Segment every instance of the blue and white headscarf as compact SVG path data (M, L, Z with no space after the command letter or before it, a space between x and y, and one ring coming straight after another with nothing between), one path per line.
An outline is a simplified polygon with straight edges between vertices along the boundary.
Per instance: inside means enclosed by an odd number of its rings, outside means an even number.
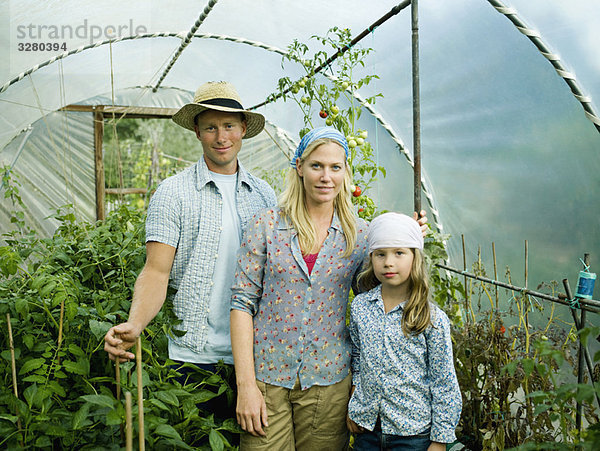
M296 168L297 160L301 157L308 146L317 139L326 138L331 139L339 143L344 150L346 159L347 161L349 154L349 150L347 141L344 135L334 128L330 127L320 127L312 130L303 136L290 163L292 167Z

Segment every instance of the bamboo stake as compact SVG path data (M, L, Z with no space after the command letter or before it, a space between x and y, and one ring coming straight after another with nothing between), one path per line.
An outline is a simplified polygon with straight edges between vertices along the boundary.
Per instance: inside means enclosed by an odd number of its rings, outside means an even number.
M139 426L138 430L139 436L139 451L145 451L144 428L144 422L143 399L143 395L142 366L142 351L141 338L139 335L136 340L136 364L137 378L138 400L138 420Z
M116 397L119 402L121 398L121 380L120 365L119 358L118 358L116 359L115 360L115 369L116 391ZM120 434L121 440L123 440L124 434L123 426L121 423L120 428Z
M132 451L133 447L133 441L132 418L132 397L131 392L127 391L125 394L126 421L126 451Z
M530 305L528 295L524 293L523 296L523 303L525 322L526 354L529 355L530 345L530 333L528 315ZM533 421L533 408L531 399L529 396L529 382L527 377L524 382L524 391L526 395L526 402L528 420ZM525 239L524 262L524 288L528 289L528 241Z
M469 292L467 284L467 277L466 274L464 278L465 300L466 306L468 306L469 308L469 312L472 318L474 323L475 323L475 319L473 311L470 307L469 294ZM461 235L462 241L463 264L463 271L466 272L466 257L465 240L464 235Z
M116 389L116 396L117 400L121 400L121 382L120 365L119 358L115 359L115 369Z
M6 314L8 330L9 338L9 344L11 356L11 365L13 384L13 391L16 399L18 399L18 388L17 384L16 363L15 355L14 350L14 344L12 330L10 314L8 313ZM16 405L17 424L19 432L21 431L21 423L19 415L18 405Z
M496 253L495 244L496 243L492 242L493 265L494 267L494 280L498 280L497 268ZM494 285L495 289L495 308L497 312L498 310L498 306L499 298L498 287Z
M529 303L525 304L525 298L526 294L524 294L523 301L524 310L525 314L525 324L526 346L526 354L529 354L530 342L530 336L528 316L529 310ZM525 251L524 274L524 287L527 291L528 285L528 242L529 241L525 240Z
M61 303L60 316L58 337L57 350L60 349L63 337L63 330L64 312L64 308L65 306L64 299ZM60 356L57 357L57 361L60 365Z

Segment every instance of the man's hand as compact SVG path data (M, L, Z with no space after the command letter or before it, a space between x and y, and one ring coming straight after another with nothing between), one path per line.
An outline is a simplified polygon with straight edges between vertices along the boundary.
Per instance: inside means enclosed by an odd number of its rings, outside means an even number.
M134 346L136 339L147 325L154 318L161 308L165 299L170 272L174 259L176 248L162 243L150 241L146 243L146 263L136 281L128 322L122 323L109 329L105 337L105 344L104 348L112 361L117 359L121 362L136 358L134 354L126 351Z
M429 228L427 222L426 212L425 210L421 210L419 217L418 216L416 212L413 213L413 219L415 219L418 223L420 225L423 236L424 237L425 237Z
M133 323L126 322L112 327L105 336L105 343L104 350L109 354L109 358L114 361L118 358L121 363L135 358L135 354L126 351L135 345L136 338L140 335L141 331Z
M364 428L356 423L352 420L350 418L348 414L347 413L346 421L348 430L352 433L355 434L359 434L364 432Z
M267 436L263 428L268 426L268 418L266 404L262 394L255 383L251 383L245 388L238 386L238 392L236 412L237 420L242 429L254 436Z
M446 449L446 444L444 443L435 442L431 442L430 446L428 447L428 451L445 451Z

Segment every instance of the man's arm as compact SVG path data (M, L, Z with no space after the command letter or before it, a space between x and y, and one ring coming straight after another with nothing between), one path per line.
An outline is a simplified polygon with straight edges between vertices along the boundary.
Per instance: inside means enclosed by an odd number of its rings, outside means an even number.
M112 327L105 336L105 349L112 361L118 358L121 362L135 358L133 353L126 351L135 344L136 339L160 310L165 300L170 272L174 259L176 248L162 243L150 241L146 245L146 260L145 265L138 277L135 284L133 298L128 321Z
M230 324L232 347L238 391L236 412L237 420L242 429L255 436L266 436L262 426L268 426L267 411L265 401L256 384L253 351L253 319L249 313L239 310L232 309L230 313Z

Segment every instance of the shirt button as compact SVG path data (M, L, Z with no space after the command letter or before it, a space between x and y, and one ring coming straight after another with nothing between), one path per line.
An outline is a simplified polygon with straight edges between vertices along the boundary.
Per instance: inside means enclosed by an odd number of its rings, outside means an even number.
M299 341L303 341L304 337L302 336L301 335L298 339Z
M218 258L218 254L215 254L215 258Z

